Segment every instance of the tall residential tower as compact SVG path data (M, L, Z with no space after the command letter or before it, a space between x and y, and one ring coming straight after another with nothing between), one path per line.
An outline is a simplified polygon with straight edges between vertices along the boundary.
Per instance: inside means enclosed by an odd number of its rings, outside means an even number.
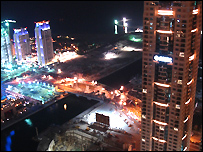
M31 50L29 36L27 29L28 28L23 28L19 29L14 29L13 39L14 41L14 45L16 57L18 61L20 61L27 58L26 57L26 56L31 54Z
M45 65L52 60L54 56L53 45L50 26L49 23L49 21L42 21L40 22L36 22L35 33L36 46L38 59L38 64L43 66L44 65Z
M202 1L144 1L143 28L143 48L142 71L142 84L143 94L142 98L141 141L141 151L188 151L189 149L190 138L192 129L193 114L194 108L198 66L200 47L200 34L202 26Z
M13 57L12 50L11 46L12 46L9 34L9 32L8 28L5 28L5 27L1 25L1 64L2 66L6 66L13 63Z

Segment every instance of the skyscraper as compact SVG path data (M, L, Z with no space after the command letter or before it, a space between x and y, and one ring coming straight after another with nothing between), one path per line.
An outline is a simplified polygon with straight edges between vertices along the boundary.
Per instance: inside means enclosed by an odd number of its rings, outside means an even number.
M192 127L194 105L195 103L195 97L197 77L200 46L200 34L202 26L202 1L144 1L143 28L143 47L142 70L142 89L143 94L142 98L141 133L141 151L148 151L146 150L155 151L157 150L162 151L181 151L189 150L189 146Z
M1 24L1 65L3 66L7 66L7 65L12 63L13 61L13 57L11 47L11 42L9 34L9 30L3 26Z
M41 65L45 65L52 60L54 56L53 45L50 26L49 23L49 21L42 21L40 22L36 22L35 33L36 46L38 59L38 64Z
M14 45L16 57L18 61L21 61L22 59L26 59L26 56L30 54L31 54L31 50L29 36L27 29L28 28L22 28L20 29L14 29L13 40L14 38Z

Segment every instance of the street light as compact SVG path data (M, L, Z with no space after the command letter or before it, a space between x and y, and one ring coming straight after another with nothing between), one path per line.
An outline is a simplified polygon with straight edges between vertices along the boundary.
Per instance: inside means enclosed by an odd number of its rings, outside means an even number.
M117 20L114 20L115 26L115 34L118 34L117 28L118 22Z
M128 24L125 22L131 19L125 19L127 18L123 17L123 26L125 29L124 30L126 34L127 32L127 30Z

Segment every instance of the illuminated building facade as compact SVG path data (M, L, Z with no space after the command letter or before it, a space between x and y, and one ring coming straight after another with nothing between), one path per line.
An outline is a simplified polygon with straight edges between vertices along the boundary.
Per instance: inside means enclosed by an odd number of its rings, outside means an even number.
M7 65L12 63L13 61L13 57L12 53L11 42L9 34L9 30L7 28L3 28L5 27L1 25L1 65L3 66L7 66Z
M36 22L35 33L36 47L38 59L38 64L43 66L44 65L45 65L52 60L54 56L53 45L50 26L49 23L49 21L42 21L40 22Z
M26 59L26 56L31 54L31 50L30 45L29 35L27 29L28 28L23 28L19 29L14 29L13 39L14 41L14 45L16 57L18 61L20 61Z
M3 86L3 81L1 81L1 100L4 100L6 98L6 94L4 84Z
M202 1L144 1L143 28L143 47L142 70L142 113L141 118L141 151L188 151L189 149L190 138L192 129L193 114L195 102L195 97L199 58L200 46L200 34L202 26Z

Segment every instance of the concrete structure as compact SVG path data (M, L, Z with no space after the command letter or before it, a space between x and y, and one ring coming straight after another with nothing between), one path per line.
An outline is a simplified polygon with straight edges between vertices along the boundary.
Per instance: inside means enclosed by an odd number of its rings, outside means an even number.
M14 41L15 52L17 60L20 61L26 59L26 56L31 54L31 50L29 36L27 29L28 28L22 28L18 29L14 29L13 39Z
M200 47L200 35L202 24L202 1L197 1L144 1L143 28L143 44L142 75L142 109L141 146L141 151L182 151L189 150L189 146L192 127L193 115L195 100L196 85Z
M36 45L38 60L38 64L41 65L45 65L52 60L54 56L53 45L50 26L49 23L49 21L42 21L40 22L34 22L36 23L35 32Z

